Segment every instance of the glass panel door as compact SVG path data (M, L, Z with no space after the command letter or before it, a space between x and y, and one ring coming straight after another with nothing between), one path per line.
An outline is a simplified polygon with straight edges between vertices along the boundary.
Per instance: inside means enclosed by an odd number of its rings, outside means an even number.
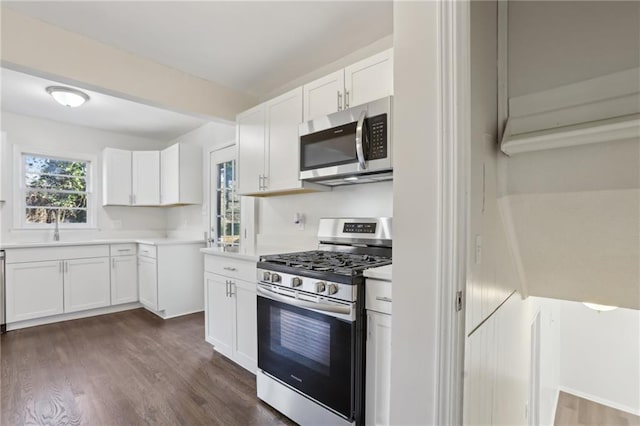
M231 147L211 153L211 212L210 243L222 247L238 247L240 243L241 216L240 211L240 198L236 192L236 170L235 149Z

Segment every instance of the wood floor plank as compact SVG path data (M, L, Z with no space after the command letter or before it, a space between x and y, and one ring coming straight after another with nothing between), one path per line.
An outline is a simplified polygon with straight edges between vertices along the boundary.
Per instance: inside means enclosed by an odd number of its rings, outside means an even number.
M124 425L135 424L172 425L289 425L294 423L257 399L254 376L216 352L204 340L204 319L201 313L164 321L143 309L129 311L8 332L0 337L0 425L47 424L93 425L97 424Z

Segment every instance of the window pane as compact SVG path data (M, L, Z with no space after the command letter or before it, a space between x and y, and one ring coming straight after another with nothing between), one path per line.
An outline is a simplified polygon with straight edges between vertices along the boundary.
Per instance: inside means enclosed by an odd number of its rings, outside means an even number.
M217 169L218 183L216 205L218 218L217 223L219 244L224 245L238 245L240 232L240 209L239 198L235 192L235 160L218 164Z
M41 173L58 174L76 176L86 176L87 166L87 162L56 159L33 155L24 155L25 165L25 170L29 172Z
M25 184L27 188L44 189L53 189L73 191L79 191L86 192L86 180L84 176L64 176L40 174L31 173L27 173L25 177Z
M26 223L33 224L52 224L56 221L55 218L59 217L60 223L87 223L87 209L50 209L42 207L37 207L33 208L29 207L26 210Z
M26 191L25 204L28 207L35 207L39 206L44 207L81 208L87 208L87 199L86 194L63 193L58 192Z

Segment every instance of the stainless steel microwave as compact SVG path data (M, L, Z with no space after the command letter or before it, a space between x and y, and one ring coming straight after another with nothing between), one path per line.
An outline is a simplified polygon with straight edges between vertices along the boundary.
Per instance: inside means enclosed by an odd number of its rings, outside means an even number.
M357 106L300 124L299 128L300 154L300 179L331 185L377 181L392 179L392 136L391 132L392 106L392 97L386 97L369 103Z

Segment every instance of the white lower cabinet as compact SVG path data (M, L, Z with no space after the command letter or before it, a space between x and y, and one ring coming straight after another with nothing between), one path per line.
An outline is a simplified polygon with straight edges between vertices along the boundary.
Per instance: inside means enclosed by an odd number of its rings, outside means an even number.
M110 282L109 257L104 258L76 259L63 261L64 273L64 312L74 312L108 306L110 305Z
M139 300L144 306L154 311L159 311L158 300L158 286L157 263L156 259L143 256L138 256L138 272L139 294Z
M367 323L368 329L366 349L366 401L365 424L370 425L389 425L390 387L391 329L391 315L379 313L374 311L367 311Z
M11 264L6 264L6 319L8 323L32 319L64 313L63 290L63 273L61 261L41 261L39 262L31 262Z
M236 278L235 275L246 276L255 276L255 262L231 260L216 256L207 256L206 264L209 270L205 272L205 334L206 341L213 345L216 350L251 372L255 373L257 368L257 298L256 283ZM210 269L223 270L226 262L234 265L226 267L230 276L212 273Z
M114 305L138 301L138 287L137 264L137 257L134 255L111 257L111 304Z

